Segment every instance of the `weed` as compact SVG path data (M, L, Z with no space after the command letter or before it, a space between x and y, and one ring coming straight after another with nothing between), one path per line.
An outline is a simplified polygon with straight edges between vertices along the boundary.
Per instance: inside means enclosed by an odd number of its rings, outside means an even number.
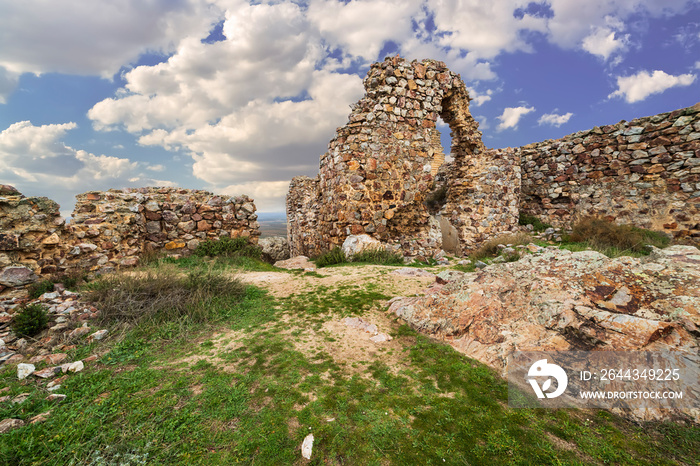
M595 249L607 254L618 255L627 252L632 252L640 254L646 254L650 252L645 245L651 245L661 248L669 246L670 240L664 233L642 229L631 225L618 225L613 222L603 218L590 216L583 218L573 225L571 234L564 238L566 242L575 243L584 243Z
M193 322L203 322L213 318L212 307L207 304L217 300L236 300L242 297L246 287L238 280L208 271L195 270L183 275L173 267L166 266L134 273L107 275L91 285L88 294L88 299L97 304L101 311L100 315L103 322L123 322L135 324L145 321L160 323L184 318Z
M341 247L337 246L332 249L322 254L314 260L318 268L349 262L348 261Z
M45 307L39 304L31 304L19 308L19 310L14 314L11 325L15 333L22 336L34 336L43 330L46 326L48 322L48 313Z
M352 261L354 263L364 263L384 265L403 265L403 256L401 253L384 249L367 249L353 256Z
M218 240L208 240L199 244L194 254L198 256L230 256L247 257L249 258L260 259L263 250L258 246L250 243L249 239L245 237L227 238L225 237Z
M534 216L521 212L520 211L519 220L519 225L527 225L529 224L533 226L534 231L539 232L545 231L547 229L552 227L552 225L543 222L538 218Z
M499 252L499 245L510 245L514 246L521 245L526 245L532 242L532 237L526 233L520 232L521 233L510 234L501 236L488 240L481 245L470 257L473 262L487 258L491 258L497 256Z
M46 280L39 281L31 284L28 289L29 297L31 299L36 299L40 297L43 293L53 292L54 288L54 282L51 280L46 279Z

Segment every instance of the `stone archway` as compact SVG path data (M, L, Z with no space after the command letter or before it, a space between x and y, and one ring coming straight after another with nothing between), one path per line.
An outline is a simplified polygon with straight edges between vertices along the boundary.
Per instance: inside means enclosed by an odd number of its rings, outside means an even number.
M372 65L364 81L366 93L354 106L346 125L338 129L326 153L321 156L318 190L315 196L294 191L294 187L303 185L293 181L287 204L300 206L296 199L314 199L301 204L305 206L318 205L312 216L316 220L318 236L305 236L321 245L304 244L299 250L327 250L342 243L348 235L366 233L386 243L394 244L409 255L430 254L442 248L442 235L438 221L430 214L425 204L426 195L433 186L436 169L445 160L441 150L436 150L435 138L440 136L435 124L439 116L449 125L452 133L452 155L455 159L448 175L448 209L444 214L456 228L461 242L474 232L459 225L472 225L474 218L462 219L463 215L474 216L478 211L455 208L462 200L469 201L469 190L464 191L457 177L469 176L474 184L486 165L484 159L494 155L484 149L477 123L469 112L469 96L460 76L448 70L444 63L434 60L408 61L397 56ZM290 225L290 243L294 243L304 233L295 225ZM298 212L288 212L288 219L300 217Z

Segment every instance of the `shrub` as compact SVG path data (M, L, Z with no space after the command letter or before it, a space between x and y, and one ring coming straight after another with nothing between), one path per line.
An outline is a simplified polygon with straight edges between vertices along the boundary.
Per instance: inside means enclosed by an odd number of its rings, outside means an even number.
M231 299L242 299L245 294L246 286L237 279L208 271L197 270L183 275L173 266L167 264L157 269L149 269L143 272L124 274L113 274L105 276L90 285L91 289L88 293L88 299L96 304L100 311L102 322L124 322L132 324L147 322L160 323L185 318L193 322L205 322L215 317L213 313L217 306L210 306L215 301Z
M200 244L193 253L198 256L219 256L238 257L242 256L256 259L260 259L263 250L258 246L250 243L249 239L245 237L229 238L224 237L218 240L208 240Z
M316 266L320 268L325 267L331 265L339 264L348 262L348 261L341 247L336 246L331 250L322 254L315 259Z
M499 253L498 245L502 244L506 245L510 244L514 246L521 245L526 245L532 242L532 238L527 233L520 232L520 233L504 235L488 240L482 244L475 252L471 254L470 259L474 261L497 256Z
M670 239L664 233L647 230L626 224L620 225L600 217L589 216L581 219L573 225L571 234L566 237L565 241L586 243L590 244L594 249L603 250L614 248L624 251L630 251L643 254L649 252L645 245L651 245L661 248L668 246Z
M519 215L519 225L527 225L529 224L533 226L534 231L539 232L544 231L547 229L552 227L552 225L543 222L538 218L534 216L521 212Z
M32 337L42 331L46 326L48 322L48 312L44 306L37 304L31 304L26 306L20 307L18 311L14 314L11 326L17 335Z
M358 262L385 265L403 265L403 256L401 253L380 248L376 249L367 249L353 256L351 262Z
M54 282L48 279L33 283L29 286L28 290L30 299L34 299L38 298L45 293L54 291Z

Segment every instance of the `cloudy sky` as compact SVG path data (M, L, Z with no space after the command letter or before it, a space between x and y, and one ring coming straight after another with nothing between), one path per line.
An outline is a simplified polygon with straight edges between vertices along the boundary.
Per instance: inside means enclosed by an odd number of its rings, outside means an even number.
M345 123L352 104L363 95L361 80L371 63L397 53L411 59L436 58L463 76L473 99L471 111L480 123L487 147L519 146L589 128L694 105L700 98L700 0L376 0L241 1L237 0L0 0L0 183L14 185L26 195L51 197L60 203L65 216L72 210L75 195L88 190L140 186L177 186L253 196L260 212L283 211L288 182L294 175L316 175L319 159L336 129ZM449 146L449 131L443 131L443 144Z

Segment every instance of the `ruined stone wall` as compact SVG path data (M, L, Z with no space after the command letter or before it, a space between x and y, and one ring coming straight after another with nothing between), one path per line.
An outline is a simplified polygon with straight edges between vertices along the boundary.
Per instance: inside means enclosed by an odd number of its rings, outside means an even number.
M320 206L318 186L318 177L314 178L300 176L292 179L286 200L287 222L287 233L291 256L304 255L308 257L318 256L322 252L320 248L323 243L318 231L318 218Z
M474 250L485 240L511 230L517 226L520 206L521 175L520 156L515 149L487 149L483 158L466 159L453 164L448 173L447 201L441 212L442 217L447 218L452 226L456 228L460 241L460 250L455 252L459 254L465 254Z
M20 285L35 279L35 274L52 272L56 264L62 257L61 238L65 223L59 212L59 204L45 197L26 197L10 186L0 185L0 290L15 283ZM27 270L11 266L24 266Z
M254 202L246 196L234 197L215 195L209 192L176 188L139 188L137 189L111 190L104 192L89 192L78 196L71 226L73 239L68 239L72 244L69 254L69 260L78 260L90 269L136 265L143 252L162 251L168 254L187 255L196 248L201 241L230 237L247 236L256 242L259 234Z
M452 138L451 156L459 162L462 174L470 173L472 169L482 171L485 161L481 160L486 155L477 123L469 113L469 97L461 78L447 69L444 63L432 60L410 62L397 56L372 65L364 81L366 95L353 107L348 124L338 129L326 153L321 156L318 186L318 209L316 227L296 225L300 216L296 209L302 208L298 185L293 184L288 204L289 240L295 251L324 251L341 244L348 235L366 233L386 243L394 244L410 255L423 255L441 249L440 227L424 205L425 196L433 186L434 178L445 157L440 144L436 122L440 116L450 127ZM302 238L301 234L311 230L319 232ZM474 217L479 215L478 211L469 213ZM475 218L469 221L480 222Z
M146 188L88 192L77 196L77 201L70 226L60 217L58 204L46 198L24 197L12 187L0 186L0 287L21 286L37 280L39 276L65 272L77 269L84 271L106 270L136 265L143 254L150 251L161 251L171 255L188 255L201 241L226 237L250 237L255 244L260 234L253 200L245 196L220 196L204 191L170 188Z
M700 103L688 108L580 132L558 139L527 145L519 149L522 160L522 195L521 210L556 226L564 226L584 215L600 215L609 217L619 223L630 223L641 227L666 231L677 237L690 237L700 240Z

